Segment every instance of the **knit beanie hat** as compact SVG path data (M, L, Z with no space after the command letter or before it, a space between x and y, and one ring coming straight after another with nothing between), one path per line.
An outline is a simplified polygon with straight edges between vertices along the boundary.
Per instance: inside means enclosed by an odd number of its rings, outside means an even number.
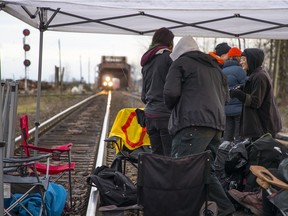
M240 57L242 53L242 52L239 48L235 47L233 47L229 50L228 55L228 57Z
M223 54L228 53L228 51L229 51L231 47L225 42L218 44L215 48L216 55L221 56Z

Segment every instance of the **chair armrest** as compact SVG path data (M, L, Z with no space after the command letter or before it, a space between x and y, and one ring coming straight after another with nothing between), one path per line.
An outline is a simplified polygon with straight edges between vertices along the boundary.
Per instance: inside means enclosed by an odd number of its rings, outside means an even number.
M5 163L26 163L38 161L44 159L46 159L52 155L50 154L44 154L46 155L42 155L31 157L16 157L4 158L3 161Z
M55 148L47 148L43 147L35 146L32 144L28 144L27 147L31 149L43 152L52 153L56 151L57 152L66 152L71 151L72 146L73 144L71 143L66 144L61 146L59 146Z
M71 149L73 145L72 143L67 143L67 144L59 146L55 148L51 148L54 149L56 151L60 151L64 152L71 151Z
M117 136L112 136L110 137L105 139L104 141L107 142L116 142L117 144L117 140L118 142L121 138Z

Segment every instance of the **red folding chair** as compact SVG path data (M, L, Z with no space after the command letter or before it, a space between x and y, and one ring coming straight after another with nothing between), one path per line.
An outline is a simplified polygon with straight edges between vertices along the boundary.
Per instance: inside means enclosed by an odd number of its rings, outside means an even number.
M54 148L48 148L36 146L28 143L29 132L28 125L28 116L23 114L20 118L20 126L22 137L22 145L25 155L28 157L35 156L29 151L32 150L40 152L51 153L52 155L52 160L60 162L60 157L63 153L67 153L68 161L67 163L63 163L55 165L51 164L50 164L48 168L47 165L43 163L39 162L36 162L35 165L37 171L43 174L45 174L48 172L49 175L55 176L54 181L55 182L61 178L64 174L68 172L69 186L69 191L70 209L72 206L72 184L71 171L73 171L75 167L75 162L71 162L71 155L72 143L68 143L64 145L58 146Z

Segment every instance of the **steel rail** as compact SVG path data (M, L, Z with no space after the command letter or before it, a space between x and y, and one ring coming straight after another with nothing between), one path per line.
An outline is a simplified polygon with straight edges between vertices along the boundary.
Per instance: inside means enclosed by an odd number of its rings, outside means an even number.
M103 164L105 149L105 143L104 141L107 135L109 119L111 102L111 91L109 91L107 103L106 110L104 118L99 145L95 167L102 166ZM86 216L95 216L97 211L97 207L99 196L99 195L98 191L96 187L91 187L91 189L88 204L86 214Z

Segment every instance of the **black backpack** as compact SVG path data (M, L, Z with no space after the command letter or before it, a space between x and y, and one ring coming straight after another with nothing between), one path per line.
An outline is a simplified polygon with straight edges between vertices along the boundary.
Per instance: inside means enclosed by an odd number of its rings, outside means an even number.
M262 136L251 144L247 149L248 152L249 162L250 165L258 165L262 166L266 168L278 168L279 165L282 160L288 157L288 151L287 147L286 147L275 139L269 133Z
M244 175L243 171L246 167L247 161L247 154L245 146L251 143L247 140L237 143L233 142L224 141L219 147L216 156L214 164L215 169L215 173L219 180L224 190L227 191L233 188L242 191L243 189L243 181ZM246 156L244 158L243 154Z
M268 169L271 168L278 168L279 165L282 160L288 157L288 148L273 138L271 134L268 133L262 136L247 147L248 156L249 160L249 164L248 168L252 165L259 165L264 167ZM247 178L247 184L245 188L245 190L249 190L251 191L257 186L256 181L256 177L251 173L247 170L248 175Z
M137 189L133 182L126 176L120 172L112 168L108 167L104 165L96 168L93 172L87 179L87 183L93 186L96 186L99 191L100 197L100 206L115 205L119 207L133 205L137 203Z

